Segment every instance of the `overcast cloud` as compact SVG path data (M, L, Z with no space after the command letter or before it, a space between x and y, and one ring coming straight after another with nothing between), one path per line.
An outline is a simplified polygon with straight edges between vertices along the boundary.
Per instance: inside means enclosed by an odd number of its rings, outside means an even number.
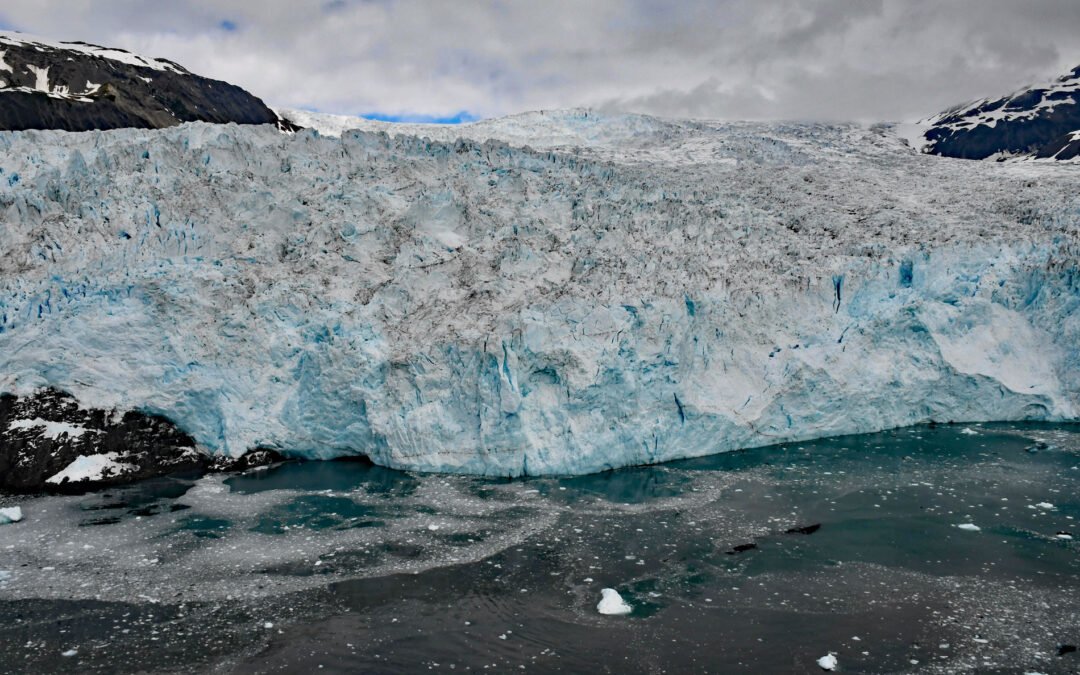
M604 107L664 115L738 119L818 119L899 120L923 117L955 102L1007 92L1029 82L1062 74L1080 63L1080 0L683 0L668 3L651 0L313 0L5 0L0 6L0 25L67 41L79 39L171 59L198 73L239 84L273 105L351 114L451 116L463 110L480 118L528 110L578 106Z

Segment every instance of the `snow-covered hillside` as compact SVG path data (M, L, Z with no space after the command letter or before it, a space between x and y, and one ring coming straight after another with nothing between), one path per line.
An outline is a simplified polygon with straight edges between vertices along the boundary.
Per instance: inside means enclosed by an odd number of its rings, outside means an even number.
M1024 159L1080 162L1080 67L1055 80L1026 87L1004 97L984 99L956 106L924 121L907 127L905 134L911 146L919 150L945 156L969 159Z
M45 385L71 392L86 406L131 408L168 417L210 452L238 454L258 445L316 457L361 453L386 466L506 475L585 472L797 439L875 430L929 420L1073 419L1080 403L1080 200L1073 166L965 162L915 154L888 128L684 122L573 111L520 116L451 129L422 129L430 138L358 130L330 139L310 129L286 136L272 128L189 124L163 131L0 133L0 390L23 395ZM506 140L454 140L457 135Z
M277 116L257 98L237 86L199 76L170 61L143 57L124 50L102 47L81 42L60 42L16 32L0 31L0 129L11 130L36 129L61 129L71 131L123 128L161 128L194 121L251 124L279 124Z

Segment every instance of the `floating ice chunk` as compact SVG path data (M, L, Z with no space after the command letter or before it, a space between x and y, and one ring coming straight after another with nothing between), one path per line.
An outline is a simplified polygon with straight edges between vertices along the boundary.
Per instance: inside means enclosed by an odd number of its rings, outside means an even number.
M12 572L5 570L0 570L0 583L3 583L7 581L12 577Z
M972 523L963 523L955 526L962 530L974 532L982 531L980 527Z
M135 469L134 465L116 461L120 453L112 452L98 455L88 455L80 456L60 472L47 479L47 483L60 484L66 479L72 483L87 481L96 481L122 473L123 471Z
M1060 531L1055 534L1055 538L1068 541L1073 539L1073 535L1071 533Z
M263 624L264 629L271 629L275 626L272 622L268 621Z
M828 671L832 671L837 668L838 662L834 652L830 652L817 660L817 665L824 670Z
M440 529L440 525L436 524L429 524L426 528L430 531L437 531Z
M968 427L963 428L960 433L966 435L979 435L978 432Z
M1041 502L1035 505L1039 508L1046 510L1050 510L1055 508L1053 504L1048 502Z
M75 648L62 652L61 656L69 658L77 655L78 651Z
M0 508L0 524L7 524L19 522L24 518L21 508L16 506L17 507Z
M623 599L615 589L607 588L601 590L602 598L597 607L598 612L605 615L623 615L628 614L632 611L632 607L627 603Z

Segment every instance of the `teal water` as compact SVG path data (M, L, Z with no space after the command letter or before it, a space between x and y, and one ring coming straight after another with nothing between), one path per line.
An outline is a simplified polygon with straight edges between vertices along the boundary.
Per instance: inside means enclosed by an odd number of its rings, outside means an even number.
M1080 426L998 425L924 427L773 447L588 476L510 481L402 473L359 462L298 462L230 478L160 481L85 497L51 498L25 506L30 517L0 567L17 572L0 589L0 662L41 672L64 669L104 672L178 669L247 672L671 672L819 672L817 658L835 652L842 672L1079 672L1080 658L1067 647L1080 644ZM606 586L616 589L634 609L628 616L600 616L595 607ZM65 625L39 619L46 611L70 618ZM88 555L61 556L68 542ZM63 657L62 645L78 646L78 655Z

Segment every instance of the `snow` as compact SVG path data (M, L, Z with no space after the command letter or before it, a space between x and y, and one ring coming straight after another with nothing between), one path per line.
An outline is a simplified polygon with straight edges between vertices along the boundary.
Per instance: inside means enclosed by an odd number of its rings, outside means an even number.
M4 44L20 46L30 46L40 50L47 49L56 49L75 52L103 58L131 65L149 68L162 71L170 71L180 73L186 72L175 64L166 60L145 58L121 49L107 48L90 44L75 42L58 42L42 37L25 33L10 31L0 31L0 44ZM3 52L0 52L1 61Z
M28 64L26 67L35 75L35 84L33 88L38 91L46 93L50 93L51 89L49 85L48 71L50 71L48 67L43 68Z
M955 526L959 529L966 531L976 532L981 531L980 527L974 524L970 523L963 523Z
M53 98L86 102L93 102L84 95L75 95L71 94L68 87L63 85L58 85L54 87L49 84L49 68L27 64L27 69L35 75L35 84L30 88L25 86L6 88L2 91L9 93L21 92L26 93L43 93ZM94 93L89 91L85 94Z
M924 153L929 143L926 137L926 133L932 126L930 121L925 120L923 121L903 123L895 125L894 130L895 134L917 153Z
M10 422L8 426L9 430L40 428L42 429L42 436L51 440L56 440L62 435L66 434L69 438L74 439L80 437L89 431L93 433L101 433L96 430L92 430L82 427L61 422L48 421L38 418L33 419L21 419Z
M1059 106L1076 106L1080 100L1080 75L1078 70L1052 81L1026 87L1004 97L982 99L959 105L919 122L896 125L893 132L918 152L927 152L931 143L926 136L933 129L951 134L966 134L979 127L996 128L998 124L1050 118ZM990 161L1012 160L1026 162L1049 163L1057 162L1072 163L1080 162L1080 158L1060 160L1053 157L1036 159L1033 152L1000 152L985 158ZM1074 132L1070 138L1075 141L1077 137Z
M387 467L503 476L583 473L777 443L886 429L930 421L1075 420L1080 402L1080 303L1075 172L1055 165L966 163L912 153L881 127L708 122L565 111L533 113L450 128L372 127L330 138L308 130L286 136L269 127L190 124L159 131L125 130L104 133L8 132L0 138L0 390L24 395L46 385L71 392L86 406L138 410L170 418L209 452L236 455L259 445L318 459L360 453Z
M597 606L597 610L600 614L609 615L624 615L632 612L632 607L624 601L620 594L614 589L606 588L601 591L602 598Z
M71 483L75 483L87 481L98 481L135 468L133 465L116 461L120 453L112 452L102 454L80 456L60 472L47 479L46 483L61 484L66 480Z
M832 671L837 668L838 662L835 653L830 652L826 655L821 657L817 660L817 665L822 669L828 671Z
M0 508L0 524L9 524L22 521L24 517L21 507L14 507Z
M4 71L12 73L14 72L12 66L5 61L5 57L7 53L5 50L0 50L0 72L4 72Z
M987 126L993 128L999 122L1034 118L1051 111L1059 105L1076 105L1076 98L1068 97L1052 98L1064 94L1073 94L1080 90L1080 76L1071 73L1054 80L1025 87L1001 99L987 98L954 107L919 124L927 126L941 126L952 129L964 129L970 124ZM1037 90L1041 91L1040 100L1033 105L1027 105L1019 109L1011 107L1013 100ZM999 100L1005 100L1003 104L992 110L979 110Z

